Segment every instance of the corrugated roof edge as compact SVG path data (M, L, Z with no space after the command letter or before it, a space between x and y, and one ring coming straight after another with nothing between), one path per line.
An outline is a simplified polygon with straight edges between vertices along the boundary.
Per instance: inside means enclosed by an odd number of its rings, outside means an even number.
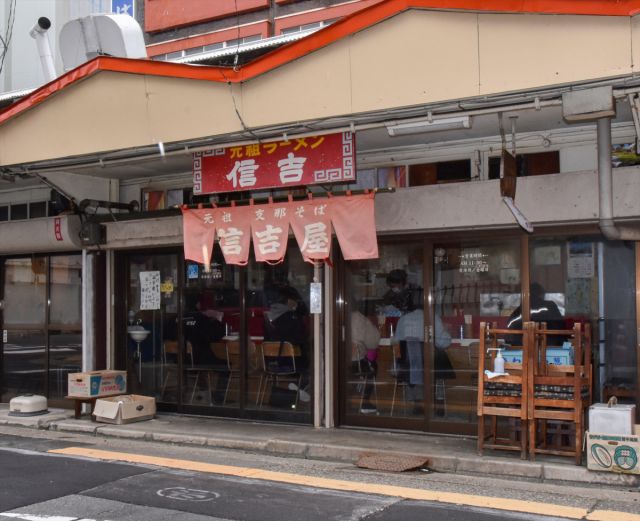
M100 71L106 71L233 83L246 81L303 56L409 9L460 10L464 11L608 16L632 16L640 12L640 0L448 0L381 0L381 2L355 12L329 26L310 35L306 38L289 43L237 69L220 67L196 66L156 61L106 57L97 57L36 90L29 95L0 112L0 124L39 104L55 93Z

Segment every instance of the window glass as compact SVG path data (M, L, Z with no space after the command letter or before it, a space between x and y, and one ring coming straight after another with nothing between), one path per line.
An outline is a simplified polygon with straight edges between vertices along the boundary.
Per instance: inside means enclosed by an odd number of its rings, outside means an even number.
M635 279L635 255L633 243L618 241L606 241L601 244L603 263L604 293L602 301L604 306L604 345L600 344L599 359L604 362L604 367L600 369L602 375L597 375L602 383L603 395L601 400L606 401L612 396L616 396L621 403L636 403L638 374L637 369L640 365L640 354L637 350L636 310Z
M209 44L204 46L204 51L213 51L222 49L224 47L224 43L223 42L219 42L217 43Z
M43 201L41 202L35 202L29 203L29 219L44 217L48 216L47 215L47 203Z
M25 202L25 204L12 204L10 211L11 220L22 220L28 218L28 206Z
M183 404L198 407L213 407L238 408L240 404L240 379L241 357L239 332L240 328L240 272L237 266L225 265L220 249L216 247L210 267L187 261L185 265L185 285L183 315L183 334L187 344L183 378Z
M243 41L243 43L247 43L259 41L263 38L262 37L260 34L255 35L247 36L242 39Z
M196 47L188 49L184 50L185 56L189 56L202 53L204 50L203 46L198 46L200 47Z
M309 286L313 278L313 268L311 264L304 262L296 242L291 239L283 263L274 266L253 261L249 264L246 300L247 304L247 320L250 339L247 368L247 408L290 415L300 412L307 419L311 417L313 393L312 377L313 321L309 311Z
M347 263L345 321L347 336L340 358L342 380L344 389L342 408L348 420L357 422L364 417L389 417L424 418L424 375L423 368L424 346L424 307L422 245L413 243L379 244L380 252L379 259L368 261L351 261Z
M477 379L479 337L479 326L481 322L495 324L500 328L507 328L513 317L521 316L521 282L520 241L514 240L495 243L489 241L434 245L434 287L432 293L434 301L434 353L431 366L431 410L433 420L471 424L476 423ZM514 338L515 345L520 339Z
M409 186L418 186L452 182L469 181L471 178L471 160L459 160L457 161L450 161L426 164L413 165L409 166Z
M72 325L81 327L82 321L81 315L82 303L82 259L80 255L50 256L50 323L58 325Z
M126 338L127 352L128 387L131 392L153 396L160 402L177 403L179 388L178 361L184 351L178 346L178 331L177 327L178 307L178 279L177 256L173 254L161 254L150 253L129 256L129 275L127 299L127 328L120 333Z
M46 258L42 257L9 259L5 262L4 311L4 326L31 324L44 324L46 314L46 291L47 269Z
M8 330L6 341L3 346L3 384L0 390L1 402L7 402L15 396L29 393L41 395L45 395L46 338L43 330L22 330L16 331Z
M558 151L550 151L548 152L525 154L520 154L516 155L517 174L520 177L525 176L554 174L560 172L560 160ZM491 157L489 160L489 170L488 179L500 179L500 169L501 157Z
M49 391L48 398L61 400L67 395L68 375L74 373L82 371L82 333L69 331L50 331L49 336Z
M9 207L5 205L6 206L0 206L0 222L3 221L8 221L9 217Z

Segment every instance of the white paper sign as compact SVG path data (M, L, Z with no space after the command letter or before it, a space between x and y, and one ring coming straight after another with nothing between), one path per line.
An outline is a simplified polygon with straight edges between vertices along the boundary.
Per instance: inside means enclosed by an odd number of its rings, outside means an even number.
M145 272L140 272L140 285L141 289L140 296L140 310L153 310L160 309L161 296L160 287L160 271L147 271Z
M3 343L7 343L8 341L8 330L3 330Z
M310 314L320 314L322 311L322 284L314 282L310 284Z

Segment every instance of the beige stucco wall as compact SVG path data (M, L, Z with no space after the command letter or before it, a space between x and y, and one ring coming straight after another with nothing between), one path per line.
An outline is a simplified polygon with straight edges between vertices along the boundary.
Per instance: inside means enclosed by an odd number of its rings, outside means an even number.
M220 83L109 72L100 73L66 89L0 127L0 166L119 149L225 134L242 130L235 106L248 127L272 125L471 97L633 73L632 49L640 58L640 24L637 18L576 16L487 14L414 10L398 15L235 87Z
M0 127L0 164L7 165L59 157L73 156L95 152L125 149L163 142L175 141L187 137L203 136L237 130L239 126L227 85L200 81L107 72L102 72L58 93L36 107L21 114Z

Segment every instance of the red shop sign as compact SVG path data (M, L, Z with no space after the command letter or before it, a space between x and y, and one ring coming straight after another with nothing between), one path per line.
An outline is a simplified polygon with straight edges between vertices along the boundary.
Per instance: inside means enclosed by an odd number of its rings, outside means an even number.
M206 194L222 192L286 188L305 185L333 183L348 181L354 182L356 178L355 155L355 136L351 131L333 134L291 139L284 141L251 144L205 151L194 153L193 164L194 194Z

